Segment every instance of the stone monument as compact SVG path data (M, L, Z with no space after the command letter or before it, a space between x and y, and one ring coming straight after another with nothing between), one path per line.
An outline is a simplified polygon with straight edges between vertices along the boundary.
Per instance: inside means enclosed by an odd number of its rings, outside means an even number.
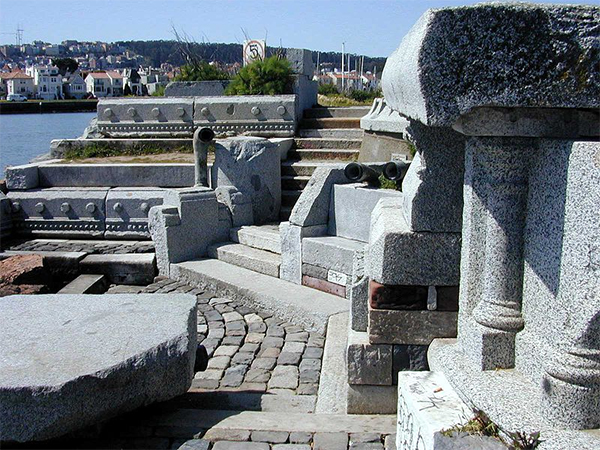
M509 438L515 434L541 432L541 448L598 448L600 443L595 435L581 430L600 427L600 341L599 252L600 156L599 134L600 83L599 34L600 8L591 6L514 4L481 4L475 6L430 10L419 19L387 62L382 82L387 104L410 120L424 140L435 141L441 130L453 128L454 142L464 141L464 172L458 339L433 340L427 357L431 369L444 374L466 405L485 412ZM431 209L421 209L405 202L403 209L421 229L460 231L460 209L448 211L445 221ZM417 427L399 423L398 448L403 448L420 432ZM410 405L411 392L399 388L399 411ZM420 411L411 408L412 423L419 423Z

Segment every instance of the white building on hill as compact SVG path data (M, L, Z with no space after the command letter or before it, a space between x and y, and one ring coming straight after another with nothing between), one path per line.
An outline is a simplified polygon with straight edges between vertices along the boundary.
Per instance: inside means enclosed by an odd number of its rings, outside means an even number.
M26 74L33 77L37 98L48 100L63 99L62 78L57 67L49 65L34 65L26 68Z
M86 91L93 94L96 98L103 97L115 97L123 95L123 76L117 72L113 71L106 72L95 72L89 73L85 79L86 87Z

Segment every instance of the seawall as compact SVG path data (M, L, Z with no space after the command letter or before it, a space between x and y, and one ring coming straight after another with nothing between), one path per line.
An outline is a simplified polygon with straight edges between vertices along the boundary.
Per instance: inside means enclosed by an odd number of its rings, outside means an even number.
M92 99L90 100L77 100L73 101L69 100L43 101L35 100L31 100L24 102L0 102L0 114L28 114L51 113L78 112L96 112L98 100Z

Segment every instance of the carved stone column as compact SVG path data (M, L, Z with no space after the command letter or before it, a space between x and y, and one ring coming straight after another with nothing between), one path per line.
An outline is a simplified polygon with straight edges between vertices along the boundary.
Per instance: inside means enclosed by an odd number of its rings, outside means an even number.
M480 173L480 182L474 187L475 193L486 209L485 228L477 243L484 251L482 274L481 298L473 313L476 322L480 327L480 341L476 351L480 352L483 370L514 367L514 356L515 336L524 326L521 310L523 282L523 235L528 187L527 188L528 166L527 150L532 150L535 146L532 139L524 138L511 138L493 137L479 138L471 137L466 144L479 155L472 163L480 165L474 170Z
M581 429L591 429L600 427L600 350L596 348L590 348L589 343L579 343L558 354L546 370L547 374L542 383L544 394L545 411L550 421L556 425Z

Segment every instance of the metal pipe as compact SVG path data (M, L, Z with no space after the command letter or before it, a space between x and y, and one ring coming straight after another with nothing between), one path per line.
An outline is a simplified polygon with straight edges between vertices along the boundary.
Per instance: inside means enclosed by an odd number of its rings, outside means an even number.
M352 162L347 165L344 170L345 176L350 180L356 182L366 182L370 184L374 184L377 183L381 172L372 167L363 164Z
M203 186L208 187L207 170L207 158L209 147L214 138L215 134L211 128L206 127L202 128L197 128L193 137L193 144L195 163L195 186Z
M383 173L384 177L392 181L401 182L405 176L411 163L405 162L399 162L393 161L386 164L383 169Z

